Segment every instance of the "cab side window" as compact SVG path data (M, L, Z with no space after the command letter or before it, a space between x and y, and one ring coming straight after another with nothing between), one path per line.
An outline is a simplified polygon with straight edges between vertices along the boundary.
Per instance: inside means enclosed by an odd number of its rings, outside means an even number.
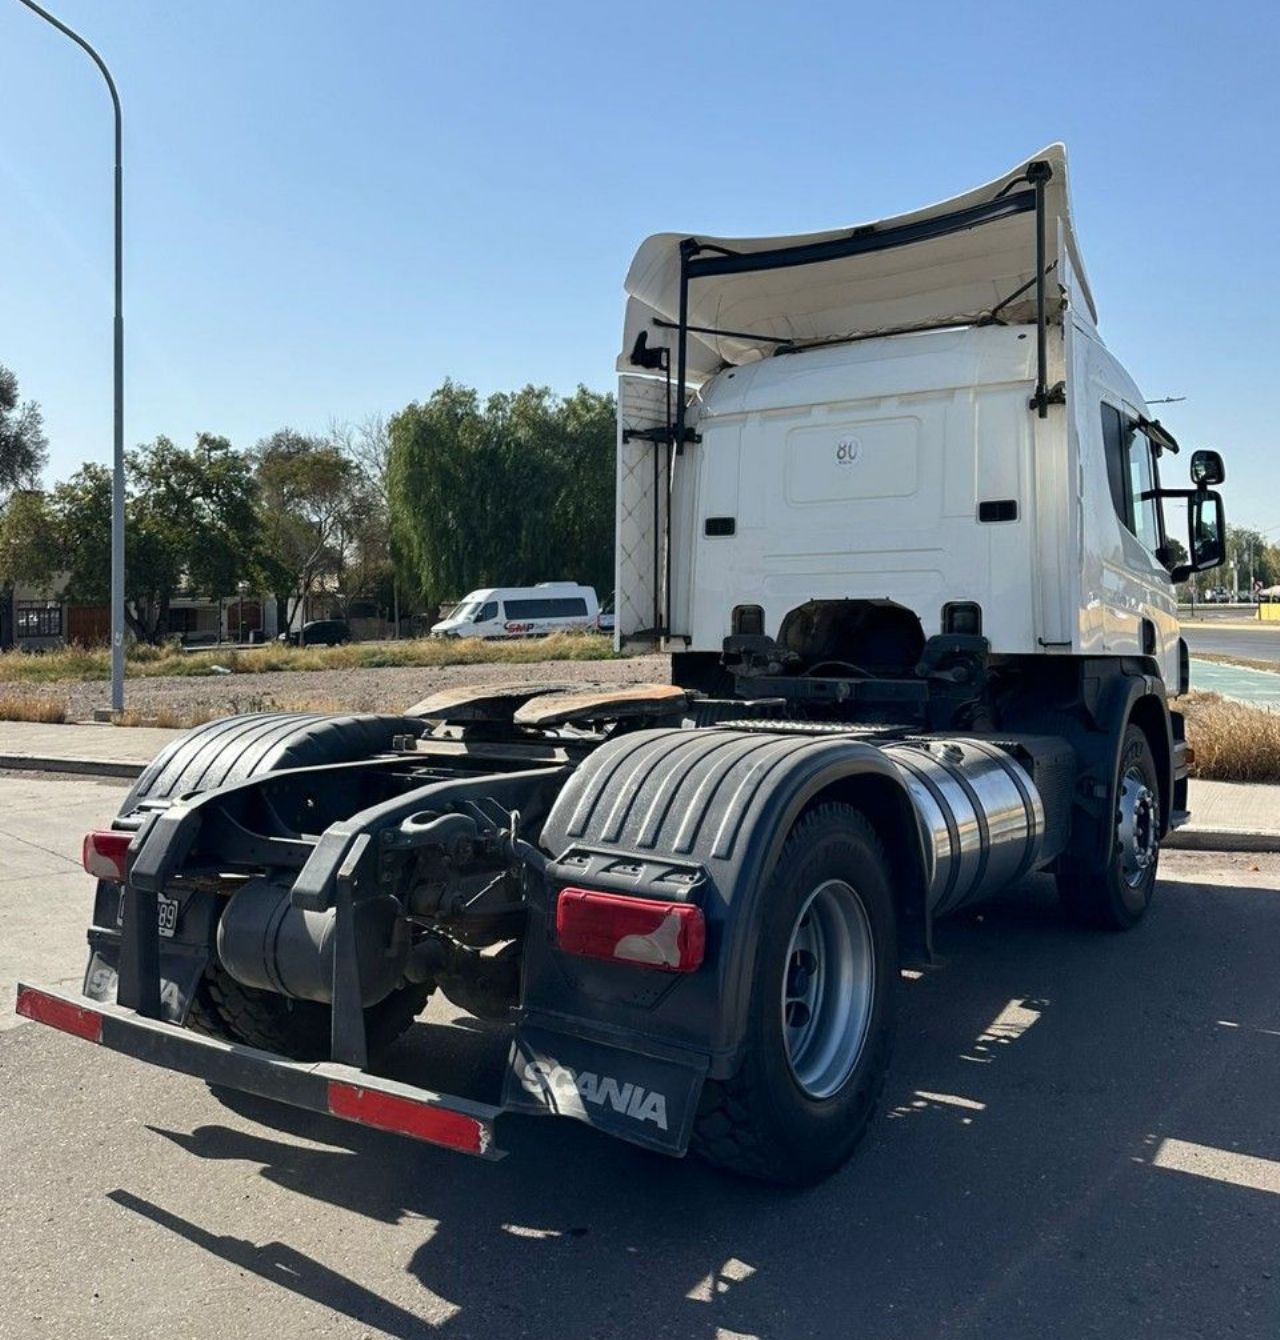
M486 602L475 617L475 622L479 623L489 621L497 618L498 605L496 601Z
M1128 484L1134 519L1130 527L1147 551L1155 555L1162 545L1162 541L1156 497L1143 497L1157 488L1153 449L1145 433L1135 427L1130 430L1127 448Z
M1103 401L1101 408L1103 440L1109 486L1116 513L1124 524L1153 556L1158 556L1163 544L1157 498L1144 496L1158 487L1153 448L1145 433L1115 407Z
M1116 513L1129 529L1133 530L1133 520L1127 481L1127 472L1125 462L1125 436L1123 418L1119 410L1104 402L1101 406L1103 440L1109 486Z

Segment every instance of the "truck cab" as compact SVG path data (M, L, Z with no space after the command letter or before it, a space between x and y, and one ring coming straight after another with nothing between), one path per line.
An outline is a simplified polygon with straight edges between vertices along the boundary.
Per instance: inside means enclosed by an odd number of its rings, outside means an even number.
M1178 442L1152 416L1133 380L1103 343L1070 212L1065 149L1056 144L991 184L925 210L839 232L783 238L709 239L660 234L643 243L631 268L619 397L618 645L663 645L676 653L677 674L704 684L734 636L765 636L814 663L910 673L928 639L945 634L981 634L993 658L1146 657L1175 695L1184 686L1173 579L1220 555L1219 502L1203 489L1167 489ZM1222 476L1214 453L1196 453L1196 476Z

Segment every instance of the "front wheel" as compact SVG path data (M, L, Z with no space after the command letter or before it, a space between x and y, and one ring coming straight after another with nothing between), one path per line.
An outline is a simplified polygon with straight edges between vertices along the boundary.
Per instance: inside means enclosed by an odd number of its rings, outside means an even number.
M889 864L873 827L859 811L841 803L811 809L790 834L764 896L744 1055L738 1072L727 1080L706 1082L693 1135L693 1148L711 1163L764 1180L799 1186L821 1180L848 1159L870 1123L884 1083L892 1043L894 997L898 971L895 916Z
M1069 915L1081 924L1103 929L1128 930L1144 916L1154 892L1158 866L1160 821L1159 784L1153 753L1146 735L1137 725L1128 724L1123 738L1113 810L1101 820L1107 831L1100 833L1097 821L1083 823L1070 848L1059 859L1057 870L1058 894ZM1106 853L1100 864L1099 849L1104 848Z

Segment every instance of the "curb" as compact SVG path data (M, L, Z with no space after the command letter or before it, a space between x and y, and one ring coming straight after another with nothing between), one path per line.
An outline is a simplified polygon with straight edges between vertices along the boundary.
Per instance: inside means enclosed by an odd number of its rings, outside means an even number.
M1166 835L1161 845L1165 848L1200 851L1265 853L1280 852L1280 832L1237 829L1198 829L1193 827L1177 830Z
M144 770L147 765L143 763L82 758L0 754L0 770L30 771L129 779L137 778Z

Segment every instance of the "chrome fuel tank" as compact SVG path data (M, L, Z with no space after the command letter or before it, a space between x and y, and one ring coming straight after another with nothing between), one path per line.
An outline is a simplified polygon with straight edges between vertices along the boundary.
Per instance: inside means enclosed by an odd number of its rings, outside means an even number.
M922 740L890 745L884 750L898 768L914 802L920 820L929 869L929 910L939 916L1015 881L1039 865L1045 830L1044 805L1032 777L1010 753L987 741L958 737Z

